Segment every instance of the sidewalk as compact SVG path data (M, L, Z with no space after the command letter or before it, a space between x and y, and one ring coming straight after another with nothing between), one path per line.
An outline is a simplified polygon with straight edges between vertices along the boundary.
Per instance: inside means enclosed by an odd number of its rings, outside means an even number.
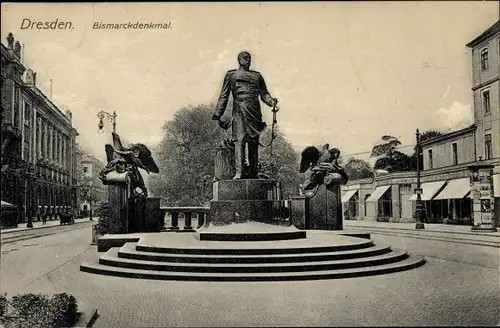
M497 237L500 238L500 231L492 232L472 231L471 226L467 225L440 224L434 223L424 223L425 229L421 230L415 229L415 223L402 223L386 222L382 222L367 220L344 220L344 228L352 227L380 229L384 229L407 230L423 232L427 231L432 232L454 233L470 235L485 236Z
M39 221L33 222L33 228L27 228L27 223L23 223L19 224L17 228L8 228L2 229L0 233L3 234L11 233L15 232L40 229L52 227L56 226L60 226L60 220L51 220L46 222L46 226L45 224L44 226L42 221ZM83 222L89 221L89 218L78 218L80 219L75 219L75 224ZM93 218L94 221L97 221L97 218Z

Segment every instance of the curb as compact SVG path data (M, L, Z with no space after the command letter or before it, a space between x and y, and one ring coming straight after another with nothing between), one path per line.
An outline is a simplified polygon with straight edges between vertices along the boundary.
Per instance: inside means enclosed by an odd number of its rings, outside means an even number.
M42 227L32 228L26 228L18 230L8 229L5 230L0 233L1 235L14 233L17 232L36 231L40 229L44 229L56 227L60 227L61 225L59 224L60 225L41 226ZM92 222L89 220L85 220L87 221L75 221L75 223L73 225L82 223L87 222ZM66 226L67 225L62 225L64 226ZM53 220L56 221L58 220Z
M50 231L42 232L38 234L26 234L18 236L12 235L4 236L2 235L0 239L0 244L3 245L15 242L24 241L37 238L48 236L56 234L60 232L69 231L85 228L85 226L79 227L81 226L74 226L78 224L75 223L74 225L70 225L68 226L73 228L65 230L60 231L56 230L54 231ZM31 231L35 231L39 229L33 229L35 230L29 230ZM7 237L11 237L12 238L7 238ZM55 227L59 227L61 226L57 226ZM85 222L80 222L83 223Z
M464 240L460 238L454 237L456 238L445 236L440 236L425 234L413 234L408 232L409 229L404 230L400 229L392 229L378 230L374 228L369 228L372 235L373 234L385 235L417 239L432 240L453 243L480 246L490 247L495 248L500 248L500 242L491 241L485 240L471 240L473 239ZM363 226L357 229L360 230L366 230ZM356 228L350 227L351 229L356 230Z
M70 225L52 225L48 226L43 226L35 228L26 228L18 230L13 230L9 229L2 231L1 231L0 235L4 235L18 232L37 231L37 230L51 228L65 226L72 226ZM74 221L76 222L72 225L80 224L86 222L93 222L89 220L85 220L87 221Z
M99 314L98 309L94 309L89 313L91 313L90 317L87 319L84 318L81 323L79 322L72 328L90 328L92 327L99 316Z
M425 232L454 234L471 235L484 236L493 237L497 236L496 237L500 238L500 236L493 234L470 232L453 231L439 230L435 230L423 229L417 231L421 232ZM353 228L372 229L393 230L414 231L416 231L416 229L405 228L395 227L379 227L375 226L357 225L344 225L347 227Z

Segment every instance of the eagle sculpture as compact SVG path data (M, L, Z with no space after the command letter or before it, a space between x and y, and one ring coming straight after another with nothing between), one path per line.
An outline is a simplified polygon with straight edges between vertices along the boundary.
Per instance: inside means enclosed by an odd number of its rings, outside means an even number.
M139 168L143 169L148 173L159 173L159 170L153 158L151 152L144 144L138 143L129 145L127 148L123 147L119 136L114 132L112 133L113 141L113 145L107 144L105 146L105 150L107 158L107 165L101 172L99 176L104 185L112 184L106 178L107 174L111 172L124 173L128 172L131 179L131 188L134 196L140 196L147 197L148 192L141 174Z
M321 147L309 146L305 148L301 154L301 160L299 172L305 174L305 178L304 183L299 186L301 193L307 191L313 190L323 183L328 189L336 185L342 185L347 183L348 177L343 168L339 166L338 161L341 152L336 148L330 148L328 143Z

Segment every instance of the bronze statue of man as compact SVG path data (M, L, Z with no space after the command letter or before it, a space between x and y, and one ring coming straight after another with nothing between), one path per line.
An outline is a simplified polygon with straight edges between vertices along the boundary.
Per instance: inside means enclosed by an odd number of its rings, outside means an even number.
M278 100L270 95L267 89L264 79L260 73L256 71L250 70L251 56L248 52L244 51L238 55L239 68L227 72L225 76L222 88L215 112L212 118L214 120L219 120L219 125L225 129L229 129L229 124L225 124L221 119L226 109L230 93L233 97L232 126L232 138L235 144L235 163L236 173L233 179L250 178L258 178L258 156L259 136L266 127L266 123L262 119L261 109L259 96L268 107L273 107L273 111L280 110L277 106ZM248 175L244 175L244 166L246 161L245 150L248 150Z

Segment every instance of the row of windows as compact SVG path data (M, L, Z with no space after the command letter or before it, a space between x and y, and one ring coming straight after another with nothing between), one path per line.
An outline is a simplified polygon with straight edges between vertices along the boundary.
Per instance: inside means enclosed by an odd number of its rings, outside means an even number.
M492 146L492 137L491 133L487 133L489 134L485 134L484 138L485 150L485 160L490 159L493 157ZM452 143L452 165L458 165L458 148L457 143ZM428 153L428 157L429 169L433 169L433 150L429 148Z

